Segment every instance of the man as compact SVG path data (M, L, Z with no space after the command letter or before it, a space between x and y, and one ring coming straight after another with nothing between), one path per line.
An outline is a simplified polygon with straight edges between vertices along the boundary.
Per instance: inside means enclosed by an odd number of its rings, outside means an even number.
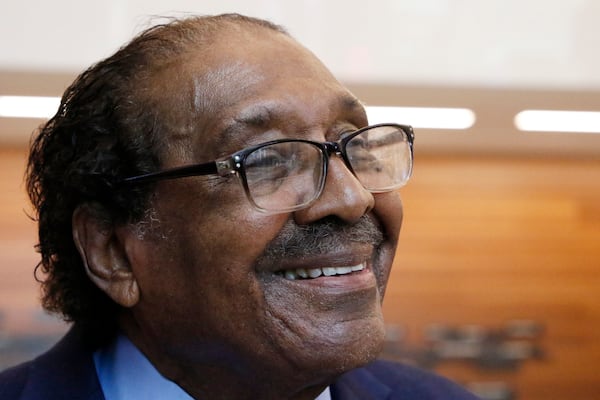
M28 169L28 191L38 212L44 307L75 323L68 335L51 351L31 362L4 372L0 379L0 399L316 399L466 399L472 397L446 380L391 363L373 362L382 347L384 336L381 303L396 247L403 212L397 189L407 181L412 167L412 129L394 123L369 127L362 104L338 82L316 58L275 24L237 15L211 17L192 17L149 29L111 57L90 68L66 91L58 114L43 127L32 145Z

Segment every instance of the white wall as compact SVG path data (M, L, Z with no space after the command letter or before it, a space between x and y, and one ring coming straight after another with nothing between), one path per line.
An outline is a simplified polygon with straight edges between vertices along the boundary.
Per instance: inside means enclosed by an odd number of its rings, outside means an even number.
M13 2L3 0L0 15L0 70L31 70L75 72L108 55L140 29L148 25L150 15L163 15L181 11L207 14L234 11L267 18L284 25L300 40L319 55L338 76L346 81L524 87L579 88L600 89L600 0L310 0L300 1L266 0L101 0L40 0Z

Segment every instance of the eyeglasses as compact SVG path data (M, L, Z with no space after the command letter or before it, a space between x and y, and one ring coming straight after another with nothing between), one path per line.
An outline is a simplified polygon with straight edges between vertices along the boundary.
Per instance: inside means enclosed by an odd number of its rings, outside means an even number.
M373 193L389 192L403 186L408 180L412 172L414 132L411 126L395 124L377 124L347 133L338 142L321 142L299 139L286 139L274 140L246 148L227 157L206 163L184 166L147 174L125 178L122 183L144 183L192 176L213 175L227 176L233 174L238 176L248 199L253 206L260 211L271 214L295 211L307 207L321 195L325 184L330 156L334 154L342 158L347 167L367 190Z

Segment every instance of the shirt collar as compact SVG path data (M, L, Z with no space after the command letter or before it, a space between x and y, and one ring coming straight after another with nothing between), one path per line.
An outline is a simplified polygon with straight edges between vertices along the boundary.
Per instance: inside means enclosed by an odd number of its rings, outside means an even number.
M94 353L94 361L98 377L106 400L162 400L166 399L175 400L194 400L186 392L173 382L163 377L148 360L126 336L120 335L108 346L100 349Z

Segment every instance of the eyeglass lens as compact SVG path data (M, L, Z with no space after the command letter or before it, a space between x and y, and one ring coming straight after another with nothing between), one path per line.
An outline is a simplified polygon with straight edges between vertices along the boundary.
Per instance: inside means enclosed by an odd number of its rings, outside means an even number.
M318 195L323 177L323 153L318 146L304 142L281 142L262 147L249 154L244 163L248 194L257 207L265 210L280 211L291 209L309 204Z
M268 211L287 211L299 209L309 204L319 196L324 184L326 170L324 163L326 158L320 146L309 142L291 141L266 145L255 150L246 156L244 167L247 192L251 201L260 209ZM378 126L363 131L346 142L345 149L347 160L356 177L367 190L374 192L383 192L396 189L406 183L411 172L412 156L406 132L397 126Z
M354 137L346 145L346 155L354 173L365 188L373 192L383 192L395 189L405 184L410 176L412 165L412 156L407 134L398 127L394 126L380 126L369 129Z

